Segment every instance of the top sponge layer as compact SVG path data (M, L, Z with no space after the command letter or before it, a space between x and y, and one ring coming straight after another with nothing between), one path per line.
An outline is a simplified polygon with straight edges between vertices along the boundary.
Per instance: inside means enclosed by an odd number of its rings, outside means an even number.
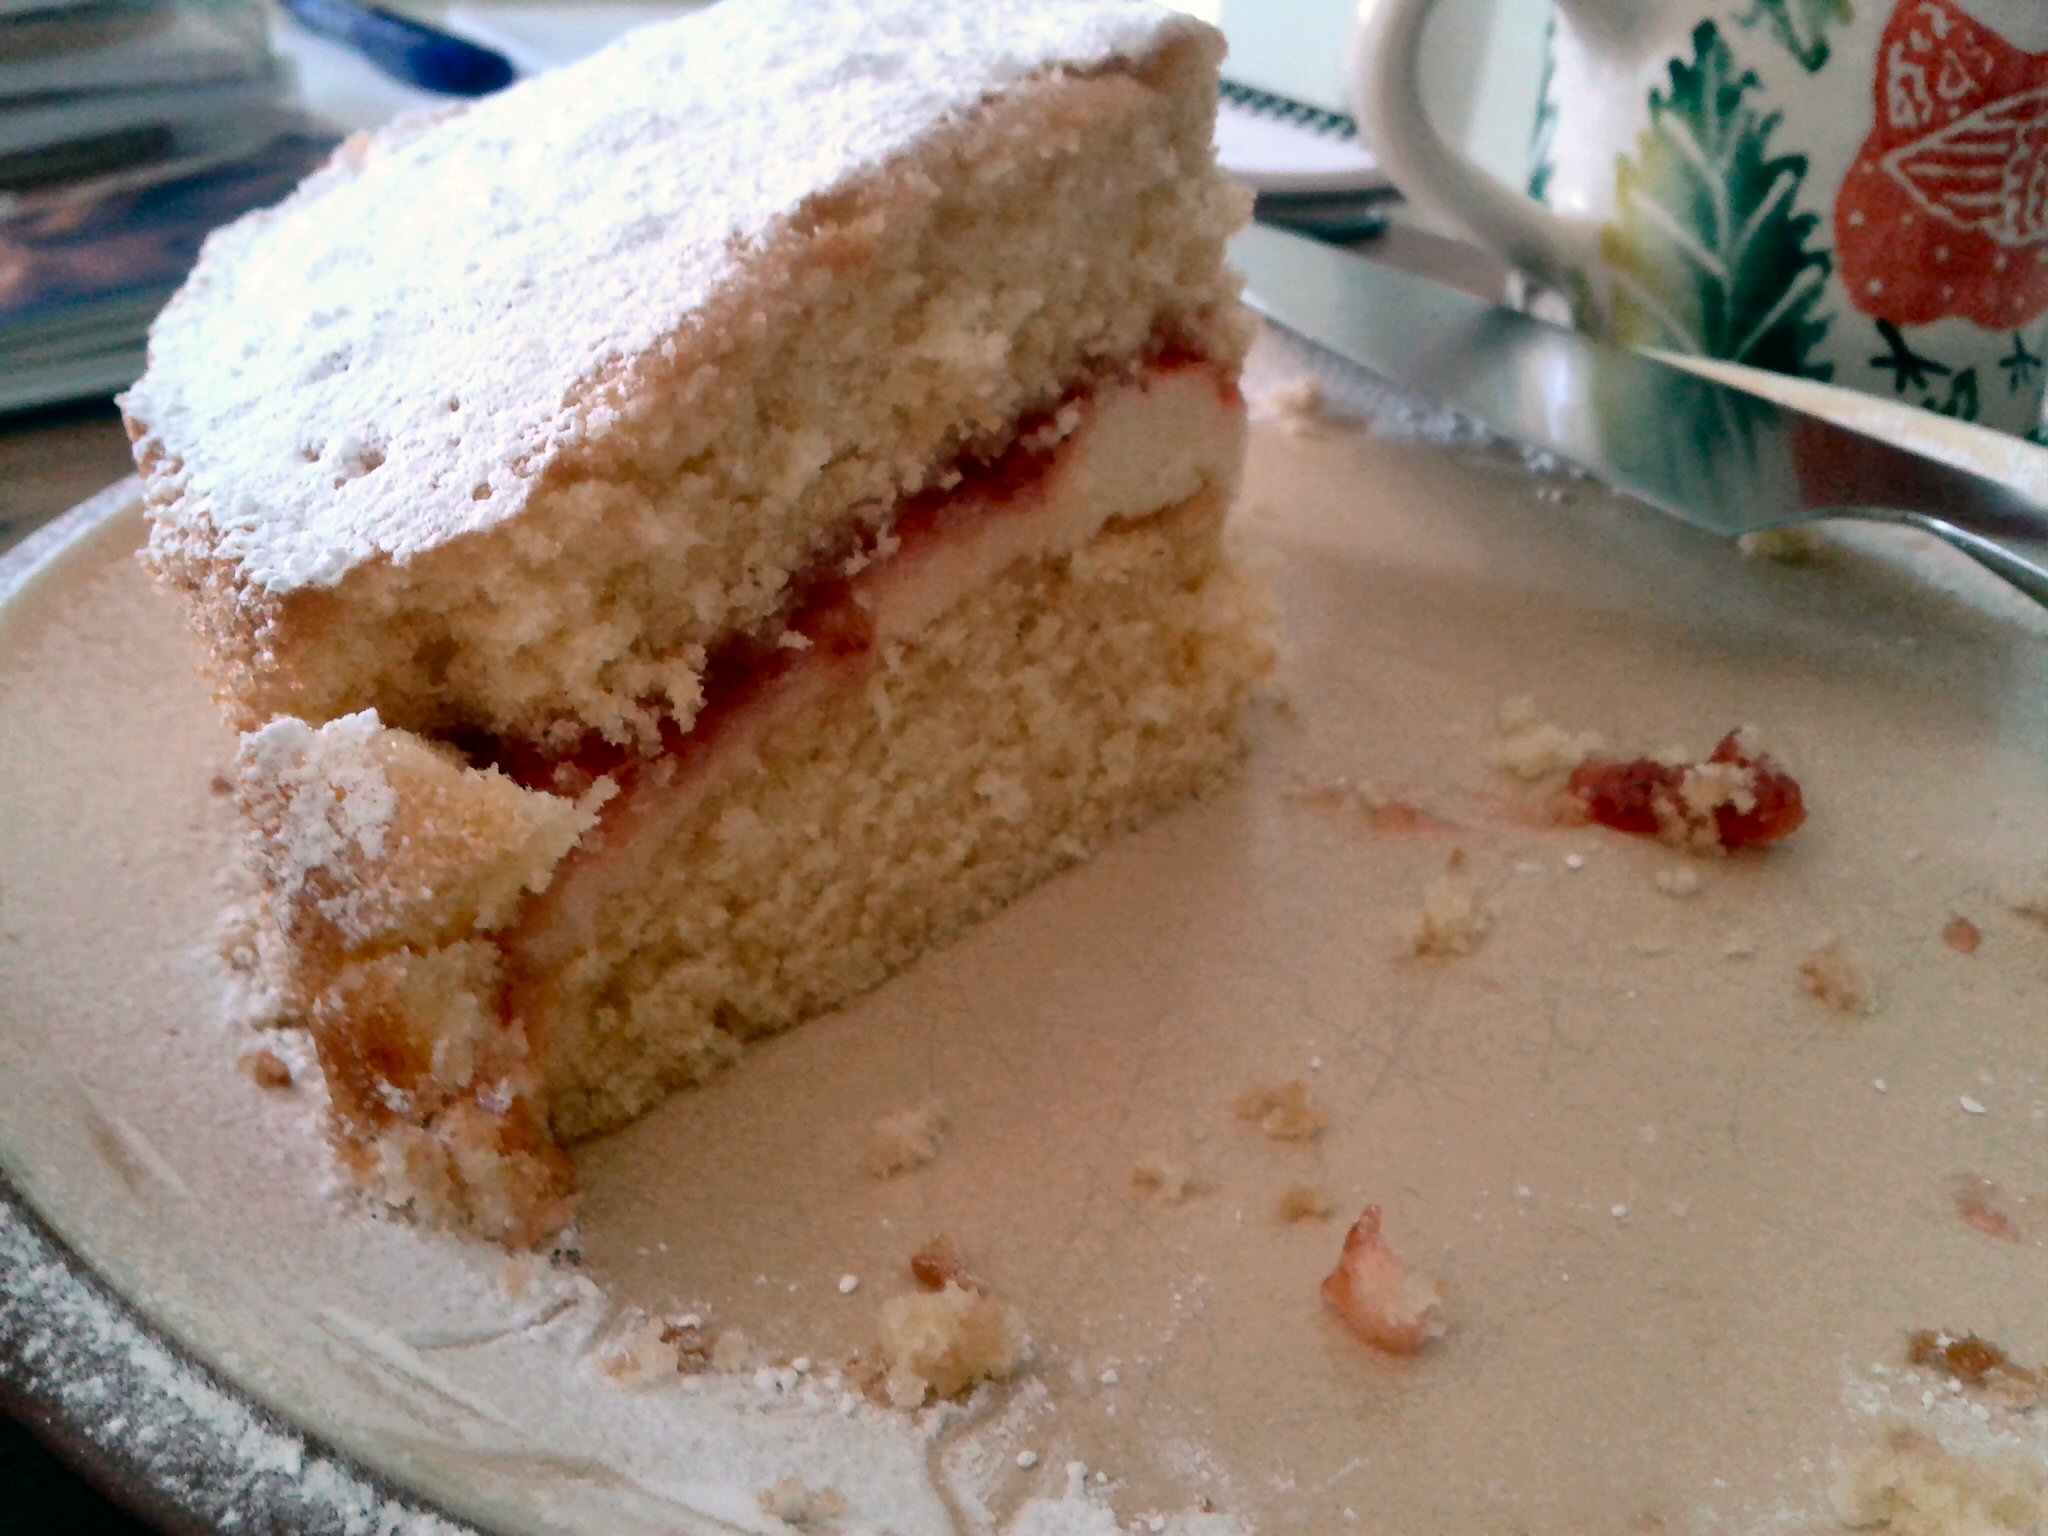
M413 732L532 741L651 740L662 722L694 719L709 651L735 633L773 642L796 590L882 536L902 499L1003 448L1033 417L1162 353L1194 353L1230 369L1245 342L1223 245L1245 202L1216 169L1211 148L1218 35L1138 0L726 0L704 14L634 34L589 61L438 121L415 120L354 143L282 206L219 233L153 333L150 371L124 402L147 489L156 569L187 594L228 717L244 729L289 714L316 724L366 709Z
M914 0L728 0L703 14L635 33L594 57L437 123L416 121L352 145L283 205L216 234L193 281L155 327L149 371L125 405L180 465L180 519L206 518L215 554L232 559L243 579L277 593L332 583L379 554L403 559L520 514L536 481L562 452L608 431L635 394L636 362L689 346L692 318L805 203L888 161L987 94L1055 66L1087 68L1152 52L1196 26L1141 0L1040 0L937 7Z

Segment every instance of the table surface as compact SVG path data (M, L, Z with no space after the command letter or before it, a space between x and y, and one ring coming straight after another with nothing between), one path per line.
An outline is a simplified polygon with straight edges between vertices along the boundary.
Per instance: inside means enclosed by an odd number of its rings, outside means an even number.
M0 418L0 553L5 551L35 528L132 471L127 436L112 402L101 401Z

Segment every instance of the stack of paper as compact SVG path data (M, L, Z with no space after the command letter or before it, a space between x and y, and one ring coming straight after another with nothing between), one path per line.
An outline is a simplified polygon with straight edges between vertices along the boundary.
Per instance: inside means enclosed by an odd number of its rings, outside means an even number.
M0 0L0 411L110 393L140 374L147 323L188 271L208 229L280 197L331 150L334 138L289 105L291 75L272 54L259 0Z

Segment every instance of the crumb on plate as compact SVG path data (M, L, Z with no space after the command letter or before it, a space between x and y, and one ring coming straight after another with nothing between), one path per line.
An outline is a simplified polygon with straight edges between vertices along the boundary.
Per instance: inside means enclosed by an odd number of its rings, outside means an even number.
M1469 954L1477 947L1490 922L1484 893L1478 884L1463 872L1463 860L1455 854L1444 874L1425 883L1420 908L1406 920L1407 945L1417 956L1448 956Z
M1298 1079L1280 1084L1256 1087L1241 1094L1233 1101L1233 1111L1238 1119L1255 1126L1270 1139L1286 1141L1309 1141L1320 1135L1327 1125L1326 1116L1310 1103L1306 1084Z
M1333 1212L1334 1204L1330 1197L1318 1187L1304 1184L1295 1184L1282 1191L1277 1202L1278 1215L1283 1222L1292 1223L1325 1219Z
M837 1488L830 1485L814 1488L793 1476L784 1478L760 1493L759 1503L763 1513L786 1524L800 1528L815 1526L834 1520L847 1513L847 1501Z
M1866 1015L1876 1010L1876 993L1861 959L1842 938L1830 936L1801 960L1798 969L1806 992L1825 1006L1843 1014Z
M1252 404L1252 419L1274 422L1282 432L1290 436L1302 436L1323 419L1325 403L1324 390L1315 378L1305 375L1275 385L1261 393Z
M1821 563L1826 545L1815 528L1806 524L1761 530L1739 536L1736 543L1740 552L1747 559L1794 566L1809 566Z
M1530 698L1521 695L1507 699L1498 710L1495 739L1487 755L1492 765L1525 782L1535 782L1572 769L1603 746L1602 738L1592 731L1571 732L1543 718Z
M931 1239L914 1252L909 1261L908 1268L912 1278L920 1287L928 1291L937 1291L951 1284L971 1291L984 1291L987 1287L968 1267L960 1250L950 1237L942 1234Z
M1346 1234L1339 1262L1322 1284L1321 1295L1356 1337L1380 1351L1396 1356L1412 1356L1445 1333L1441 1289L1432 1279L1413 1271L1392 1249L1381 1234L1381 1207L1369 1204Z
M1954 1335L1944 1331L1918 1330L1908 1335L1907 1360L1914 1366L1934 1371L1964 1387L1979 1390L2001 1405L2021 1412L2031 1407L2041 1399L2042 1382L2039 1373L2014 1361L2002 1347L1973 1333Z
M1695 894L1701 889L1702 883L1697 870L1689 864L1677 864L1658 870L1653 878L1655 886L1665 894L1679 898L1687 897Z
M676 1321L668 1324L660 1334L660 1342L673 1353L676 1371L683 1374L696 1374L712 1367L714 1354L712 1342L704 1332L701 1323L694 1321Z
M2019 1454L1961 1456L1922 1434L1900 1428L1881 1445L1852 1459L1836 1482L1832 1501L1839 1520L1849 1528L1884 1531L1889 1536L2035 1536L2048 1526L2048 1475L2037 1463Z
M1005 1379L1020 1363L1028 1340L1021 1314L985 1293L948 1282L936 1291L920 1291L892 1297L883 1304L880 1315L880 1348L887 1400L898 1409L917 1409L930 1398L952 1398L980 1381Z
M876 1177L883 1178L926 1165L936 1158L944 1142L948 1121L943 1105L938 1100L928 1100L914 1108L878 1118L872 1124L867 1159L868 1170Z
M1165 1205L1180 1205L1202 1190L1201 1182L1186 1163L1154 1154L1140 1160L1132 1169L1132 1185L1140 1192Z

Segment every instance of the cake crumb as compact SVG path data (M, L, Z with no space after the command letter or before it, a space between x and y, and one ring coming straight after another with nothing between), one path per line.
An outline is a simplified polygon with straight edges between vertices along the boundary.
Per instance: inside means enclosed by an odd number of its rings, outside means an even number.
M923 1245L910 1257L908 1268L911 1278L926 1291L938 1291L949 1285L978 1292L986 1290L986 1286L968 1267L960 1250L950 1237L940 1234Z
M1892 1433L1881 1447L1866 1452L1846 1466L1833 1491L1834 1510L1845 1527L1885 1531L1890 1536L2036 1536L2048 1523L2048 1473L2023 1455L1963 1456L1950 1451L1927 1436L1902 1429Z
M1525 782L1535 782L1570 770L1604 745L1601 737L1592 731L1572 732L1542 718L1530 697L1518 696L1504 701L1496 718L1496 738L1487 755L1492 765Z
M1866 1015L1875 1011L1876 995L1861 960L1843 939L1833 936L1825 940L1800 962L1798 969L1807 992L1826 1007L1843 1014Z
M1334 1208L1331 1198L1321 1190L1311 1185L1297 1184L1282 1191L1277 1203L1278 1216L1283 1222L1294 1223L1328 1218Z
M1132 1170L1132 1184L1137 1190L1165 1205L1180 1205L1202 1190L1201 1182L1186 1164L1166 1157L1154 1155L1140 1160Z
M878 1118L873 1122L867 1160L868 1169L873 1176L883 1178L924 1166L935 1159L944 1143L948 1122L943 1105L934 1098L908 1110Z
M1907 1360L1911 1365L1936 1371L1961 1386L1982 1392L1999 1405L2022 1412L2041 1400L2041 1378L2037 1372L2014 1361L2000 1346L1973 1333L1954 1335L1942 1331L1918 1330L1908 1336Z
M1759 530L1739 536L1736 542L1739 552L1748 559L1793 566L1812 566L1822 563L1825 546L1816 529L1802 525Z
M1701 889L1702 883L1697 870L1690 865L1679 864L1660 869L1653 878L1657 888L1666 894L1678 898L1683 898L1695 894Z
M245 1054L239 1059L238 1066L258 1086L271 1090L287 1089L293 1086L293 1074L288 1064L274 1052L266 1048L258 1048Z
M769 1517L798 1528L813 1527L835 1520L847 1512L847 1501L837 1488L829 1485L814 1489L793 1476L782 1479L759 1495L760 1508Z
M682 1374L697 1374L711 1367L713 1360L713 1349L702 1328L700 1320L687 1318L669 1323L660 1333L660 1342L673 1353L675 1370Z
M597 1366L601 1373L617 1385L629 1389L643 1388L677 1374L692 1374L703 1371L715 1361L716 1351L709 1347L695 1319L676 1322L634 1311L628 1313L621 1327L598 1355Z
M1273 420L1290 436L1300 436L1323 418L1324 395L1321 385L1311 376L1304 375L1268 388L1256 401L1256 419Z
M1462 872L1462 860L1455 855L1445 873L1425 884L1420 909L1408 919L1406 936L1410 948L1417 956L1442 956L1465 955L1475 950L1490 922L1483 893L1478 884Z
M948 1282L940 1289L895 1296L884 1303L880 1315L881 1357L885 1371L883 1386L890 1404L902 1410L921 1408L928 1398L952 1398L982 1380L1001 1380L1013 1372L1023 1355L1028 1339L1021 1315L983 1292Z
M859 1277L851 1272L841 1276L837 1284L838 1293L843 1296L851 1295L857 1291L860 1285Z
M1412 1356L1445 1333L1441 1289L1434 1281L1412 1270L1389 1246L1381 1233L1381 1208L1369 1204L1347 1233L1339 1262L1321 1286L1322 1297L1360 1340L1390 1355Z
M1328 1124L1325 1115L1310 1103L1306 1084L1298 1079L1277 1085L1257 1087L1239 1095L1233 1102L1233 1110L1237 1118L1256 1127L1270 1139L1285 1141L1309 1141L1319 1136Z
M1315 415L1323 409L1323 392L1319 383L1312 375L1302 375L1272 387L1262 398L1261 404L1277 413L1301 415Z
M1981 930L1968 918L1958 914L1950 918L1943 928L1941 935L1944 943L1955 952L1966 956L1975 954L1981 946L1982 938Z

